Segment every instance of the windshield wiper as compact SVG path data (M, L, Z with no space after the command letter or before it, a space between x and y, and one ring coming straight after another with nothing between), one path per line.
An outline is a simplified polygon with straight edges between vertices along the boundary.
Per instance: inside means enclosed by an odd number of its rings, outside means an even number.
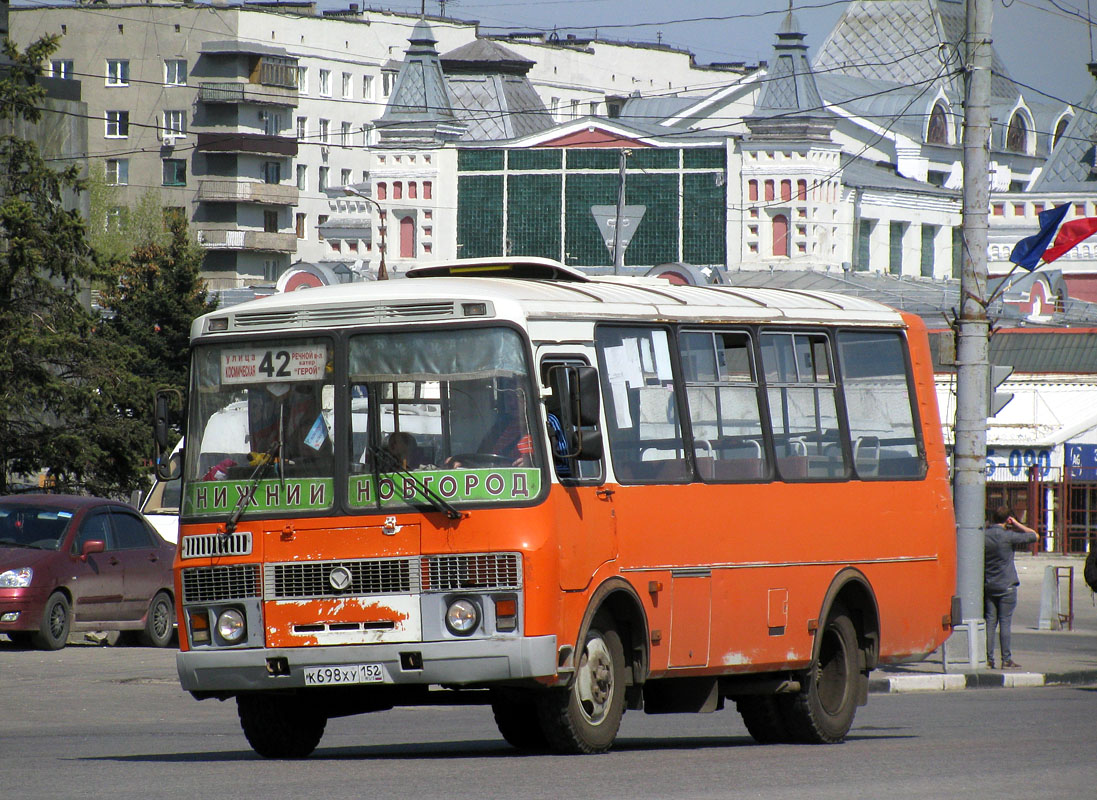
M239 521L252 498L260 480L262 480L270 466L276 459L279 463L279 475L284 485L284 468L280 457L282 448L284 419L283 415L284 405L279 410L279 419L278 434L275 441L269 450L262 454L257 465L250 478L248 487L241 495L232 513L226 522L223 534L227 537L234 532Z
M452 520L457 520L467 516L455 508L411 471L404 467L395 456L385 448L369 445L369 449L375 466L375 476L378 468L383 461L387 472L399 475L409 480L433 509L444 513L446 517Z

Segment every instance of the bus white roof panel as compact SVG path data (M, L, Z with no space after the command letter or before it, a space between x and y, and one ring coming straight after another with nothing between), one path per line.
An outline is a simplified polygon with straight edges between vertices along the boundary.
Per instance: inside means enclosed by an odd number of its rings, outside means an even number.
M495 318L521 321L528 318L645 319L663 321L730 321L851 322L899 325L902 319L894 309L864 298L825 292L721 286L682 286L655 279L593 278L586 282L477 277L432 277L324 286L286 294L278 294L222 309L196 321L191 334L196 336L205 330L202 319L229 317L229 332L454 320L463 318L461 303L490 302Z

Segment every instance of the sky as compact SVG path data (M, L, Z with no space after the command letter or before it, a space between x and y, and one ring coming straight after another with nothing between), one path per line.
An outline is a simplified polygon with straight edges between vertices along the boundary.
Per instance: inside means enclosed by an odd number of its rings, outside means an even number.
M518 30L558 31L562 37L568 33L629 41L657 41L694 52L698 62L735 61L753 63L770 58L777 28L788 8L788 0L686 0L675 3L664 0L444 0L445 16L481 22L481 32L489 34ZM1092 60L1089 21L1097 11L1097 0L993 0L992 35L995 47L1014 80L1060 100L1077 103L1084 99L1097 80L1088 73L1086 64ZM808 48L813 55L848 4L843 0L792 0L796 14L807 34ZM359 0L361 6L419 13L422 0ZM440 14L440 0L425 0L428 15ZM351 0L321 0L324 7L346 7Z

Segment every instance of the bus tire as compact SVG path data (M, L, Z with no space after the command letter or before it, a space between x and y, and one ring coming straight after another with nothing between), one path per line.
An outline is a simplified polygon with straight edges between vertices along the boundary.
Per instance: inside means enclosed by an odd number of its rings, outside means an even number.
M238 714L244 735L256 753L265 758L278 759L298 759L307 757L319 745L328 719L303 697L295 695L249 694L237 695Z
M529 692L520 690L496 689L491 691L491 707L498 730L508 744L521 751L534 752L547 750L549 746L538 714L536 697Z
M793 739L799 742L817 744L829 744L842 742L851 727L859 699L859 648L856 628L845 610L835 606L821 631L817 657L803 679L803 688L795 695L779 698L784 709L785 722Z
M573 680L567 689L554 689L543 693L538 699L538 714L544 734L550 747L557 752L575 754L594 754L609 751L614 741L624 712L625 692L625 657L621 639L608 620L596 616L585 636Z
M790 735L778 697L774 695L750 695L736 698L736 706L750 735L758 744L768 744L785 743L790 741Z
M32 635L31 640L34 646L41 650L54 651L64 648L69 634L71 622L71 608L65 595L60 592L56 592L48 598L41 620L39 630Z

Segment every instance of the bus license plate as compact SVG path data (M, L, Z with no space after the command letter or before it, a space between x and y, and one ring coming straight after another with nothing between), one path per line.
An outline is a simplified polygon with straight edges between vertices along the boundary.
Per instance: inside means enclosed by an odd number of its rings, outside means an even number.
M370 664L318 666L304 669L305 686L340 685L383 682L385 678L381 663Z

